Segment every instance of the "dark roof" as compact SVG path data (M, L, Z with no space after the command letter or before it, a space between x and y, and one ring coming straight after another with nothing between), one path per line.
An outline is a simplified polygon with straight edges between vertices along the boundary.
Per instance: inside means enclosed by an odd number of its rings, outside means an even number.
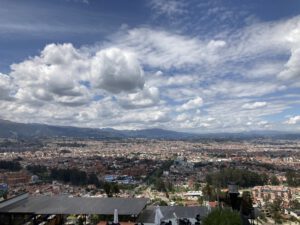
M142 198L96 198L78 197L56 196L39 196L37 197L29 197L4 207L0 208L0 213L22 213L45 214L94 214L109 215L113 215L114 209L118 209L118 215L138 215L145 207L147 203L148 199Z
M178 218L195 218L197 214L199 214L201 218L208 214L208 208L205 206L190 206L192 207L184 206L160 206L161 211L163 215L163 220L167 220L175 217L173 214L175 212ZM143 211L138 218L139 223L140 222L149 223L153 223L155 218L155 213L156 207L151 206L143 210Z

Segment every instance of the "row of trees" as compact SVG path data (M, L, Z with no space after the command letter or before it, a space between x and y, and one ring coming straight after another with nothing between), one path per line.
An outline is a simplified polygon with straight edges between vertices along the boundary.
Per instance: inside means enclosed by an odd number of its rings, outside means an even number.
M2 169L12 171L18 171L22 169L22 168L19 162L17 161L0 161L0 169Z
M173 163L175 161L171 160L167 160L169 161L162 162L164 163L158 168L154 170L146 177L144 181L148 183L148 184L152 184L155 189L159 191L166 192L166 193L170 192L174 190L172 183L167 180L163 179L162 178L163 171L168 170Z
M26 168L28 171L34 174L39 175L45 173L49 172L48 171L46 166L40 165L28 165Z
M120 188L118 184L114 183L110 183L99 180L96 174L94 173L87 175L86 172L82 171L79 170L74 168L75 169L51 169L50 174L50 178L54 180L57 180L72 184L73 185L85 185L90 184L94 185L98 188L104 189L105 193L110 197L111 197L115 194L120 192Z
M288 171L287 173L286 171L286 175L287 183L288 185L294 187L300 186L300 175L299 171L297 174L295 171Z
M81 185L92 184L98 187L103 186L103 185L104 184L99 181L97 176L93 173L89 175L87 175L87 173L83 171L81 171L75 168L71 169L57 169L53 168L55 169L51 169L50 174L50 178L54 180L57 180L62 181L67 183L71 183L73 185ZM42 170L45 168L35 168L35 170Z
M70 183L74 185L84 185L88 183L88 178L86 172L82 171L79 170L74 168L75 169L51 169L50 176L52 179Z
M233 182L237 183L239 186L244 187L251 187L259 185L263 185L267 184L269 179L267 175L265 174L258 174L258 173L247 170L226 168L221 170L220 171L207 174L206 178L206 182L211 185L213 185L219 187L227 187L228 183Z

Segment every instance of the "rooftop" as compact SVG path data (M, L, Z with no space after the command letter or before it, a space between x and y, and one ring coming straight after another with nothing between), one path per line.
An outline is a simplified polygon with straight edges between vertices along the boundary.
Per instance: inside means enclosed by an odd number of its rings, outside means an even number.
M160 206L160 209L163 215L163 220L167 220L175 218L174 217L174 212L178 218L195 218L197 214L199 214L201 218L207 215L208 213L208 208L205 206L196 206L192 207L180 206ZM155 213L156 207L151 206L145 209L140 215L138 219L138 221L145 223L153 223L155 218Z
M9 200L11 202L8 204L3 201L0 205L0 213L20 213L43 214L92 214L109 215L113 215L114 209L118 209L118 215L138 215L145 207L147 203L148 199L142 198L101 198L79 197L55 196L40 196L36 197L30 196L26 196L15 201Z

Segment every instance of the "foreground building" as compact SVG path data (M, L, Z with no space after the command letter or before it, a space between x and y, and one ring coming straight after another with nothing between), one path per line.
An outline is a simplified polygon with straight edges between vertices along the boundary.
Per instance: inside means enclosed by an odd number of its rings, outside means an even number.
M135 221L146 206L148 199L142 198L86 198L78 197L56 196L35 196L37 197L30 196L26 193L0 203L0 217L1 225L19 225L28 223L29 224L52 224L50 225L62 224L66 216L71 215L99 215L107 217L112 216L116 208L121 219L123 217L128 220ZM54 222L44 223L40 222L42 217L43 222L47 222L49 216L56 218Z
M99 224L106 224L106 221L111 221L114 215L114 212L117 210L119 218L120 224L133 224L137 223L144 224L154 224L156 207L152 206L147 206L149 199L143 198L106 198L55 196L30 196L26 193L2 202L0 202L0 217L1 225L48 225L75 224L73 223L66 223L66 218L70 215L77 215L85 221L92 215L96 215L101 217L104 221ZM163 220L176 224L176 221L189 221L194 224L207 215L210 211L209 207L201 206L192 207L176 206L161 206L161 211L163 216Z

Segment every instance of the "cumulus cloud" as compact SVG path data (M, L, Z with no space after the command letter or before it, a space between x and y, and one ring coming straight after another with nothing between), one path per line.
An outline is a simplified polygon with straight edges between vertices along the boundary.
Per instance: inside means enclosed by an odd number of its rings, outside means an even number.
M10 77L8 75L2 74L0 72L0 100L3 100L8 101L13 100L13 88L14 88Z
M153 106L158 104L160 100L159 91L159 89L155 87L144 87L144 89L139 92L135 93L129 94L126 96L120 97L119 101L122 107L129 109L132 108L143 108Z
M286 124L293 125L300 123L300 115L292 117L291 117L286 121L285 122Z
M166 110L143 111L145 107L153 107L160 102L159 89L153 86L144 86L144 73L135 55L129 51L116 48L99 49L94 53L85 49L77 49L71 44L48 44L37 56L29 58L19 63L12 64L9 75L0 74L0 106L6 110L1 112L3 118L24 122L39 122L64 125L72 124L95 127L104 126L119 126L123 124L152 123L158 123L170 120ZM125 113L128 108L132 110L130 114ZM15 100L7 104L7 100ZM38 115L35 119L31 114ZM75 111L72 107L77 107Z
M267 102L255 102L253 103L246 103L242 105L242 108L245 109L254 109L261 108L267 106Z
M14 84L18 87L15 97L21 101L33 104L40 104L53 102L65 105L74 106L88 104L91 100L93 93L96 93L99 89L114 93L127 92L133 92L143 89L144 82L142 69L134 55L126 51L114 48L99 50L94 56L80 49L76 49L72 44L49 44L42 50L40 55L26 60L20 63L12 64L10 76L13 80Z
M113 93L118 93L123 91L128 92L133 92L139 89L143 89L144 84L143 71L136 58L133 54L129 52L123 51L117 48L108 48L110 49L105 49L98 52L96 54L91 61L91 76L92 86L102 89L106 90Z
M18 86L18 90L16 94L16 98L22 101L33 102L35 101L40 102L50 102L52 101L63 104L78 105L86 103L88 100L88 92L86 87L82 86L79 81L87 74L88 66L85 56L81 54L78 50L74 48L72 44L61 44L63 45L50 44L45 47L40 56L37 56L24 61L20 63L11 65L11 71L10 75L13 79L15 84Z
M287 82L298 77L299 71L297 65L299 58L299 17L286 20L263 23L258 22L239 30L233 35L226 33L211 37L195 36L147 27L132 29L124 28L106 43L83 48L76 48L71 44L49 44L36 56L12 65L8 75L0 75L0 98L1 116L12 120L53 123L97 127L141 128L159 126L176 129L215 130L224 131L241 130L249 125L253 129L271 127L268 117L274 114L282 115L285 110L299 104L296 83ZM287 124L296 124L300 120L296 117L290 117ZM5 100L11 98L16 100L9 102ZM203 104L205 98L205 107L199 111ZM283 60L290 54L289 60ZM38 119L31 116L37 115ZM78 107L74 111L73 106Z
M178 108L178 111L183 111L195 109L199 109L202 105L203 103L203 99L201 97L197 97L195 98L190 100L185 103Z

